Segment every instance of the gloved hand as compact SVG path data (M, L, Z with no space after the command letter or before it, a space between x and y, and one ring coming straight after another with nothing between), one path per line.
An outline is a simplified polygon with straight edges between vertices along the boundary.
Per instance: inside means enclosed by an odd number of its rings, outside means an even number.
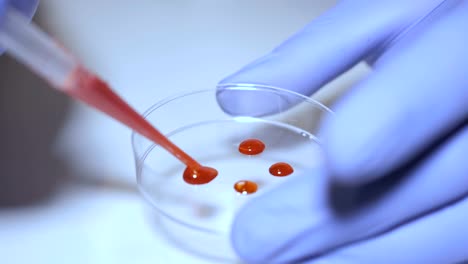
M22 12L27 16L31 18L34 14L37 8L39 1L40 0L0 0L0 31L1 29L1 25L4 18L6 7L10 5ZM3 53L3 48L2 50L0 46L0 53Z
M39 1L40 0L0 0L0 24L3 17L5 10L6 6L10 5L24 13L26 16L31 17L33 16L37 8Z
M281 87L310 95L324 84L362 60L368 61L373 69L369 76L354 87L332 107L337 116L322 123L321 134L326 161L325 167L296 177L279 188L255 199L241 210L233 223L232 242L240 257L249 263L452 263L468 259L468 72L468 0L383 0L344 0L270 53L222 81L222 83L258 83ZM228 112L240 112L248 93L237 95L219 93L218 102ZM269 104L255 104L261 108Z

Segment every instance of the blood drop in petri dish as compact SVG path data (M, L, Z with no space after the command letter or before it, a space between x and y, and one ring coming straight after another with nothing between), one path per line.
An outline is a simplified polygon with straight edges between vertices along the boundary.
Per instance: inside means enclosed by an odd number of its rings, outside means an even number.
M238 149L240 153L247 155L255 155L259 154L263 152L265 148L265 144L260 140L256 139L247 139L240 143Z
M258 188L257 184L255 182L246 180L242 180L237 182L234 184L234 188L239 194L248 195L246 194L251 194L256 192Z
M270 174L274 176L281 177L287 176L293 173L294 171L293 167L289 164L284 162L279 162L270 166L269 170Z
M184 181L189 184L195 185L199 185L208 183L215 179L219 172L215 169L210 167L203 166L196 169L190 168L192 167L188 167L184 170L183 177Z

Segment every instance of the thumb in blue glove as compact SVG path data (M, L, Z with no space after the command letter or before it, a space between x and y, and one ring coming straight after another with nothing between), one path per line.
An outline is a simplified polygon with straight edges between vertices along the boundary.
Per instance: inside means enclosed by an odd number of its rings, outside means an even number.
M468 36L464 32L468 19L468 2L459 0L395 1L346 0L340 3L269 54L226 79L221 83L257 83L281 87L310 95L321 86L363 59L372 63L373 71L369 76L350 90L334 107L336 117L323 123L321 134L327 163L325 167L297 177L278 189L255 199L240 211L233 225L232 242L239 255L248 263L449 263L468 259L468 231L465 227L468 204L468 164L465 160L468 153L468 83L465 70L468 66ZM217 100L228 113L268 113L268 103L258 98L251 100L249 93L235 94L220 93ZM346 186L342 189L355 191L352 196L358 205L344 215L340 215L329 204L330 186ZM256 102L248 106L241 102Z

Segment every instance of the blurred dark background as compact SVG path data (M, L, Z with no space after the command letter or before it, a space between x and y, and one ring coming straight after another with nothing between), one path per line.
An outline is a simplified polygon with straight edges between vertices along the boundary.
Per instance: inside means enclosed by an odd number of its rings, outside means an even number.
M61 94L50 89L47 84L8 56L0 56L0 122L1 126L0 135L0 207L24 206L43 201L51 196L67 177L67 169L65 163L60 158L53 154L52 149L58 134L66 118L70 106L68 98Z

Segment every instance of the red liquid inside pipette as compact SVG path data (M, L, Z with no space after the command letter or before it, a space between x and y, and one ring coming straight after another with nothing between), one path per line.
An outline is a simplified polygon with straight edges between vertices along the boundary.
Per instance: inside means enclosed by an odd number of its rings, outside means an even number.
M203 166L179 148L153 126L114 92L110 88L106 83L79 65L72 73L64 85L64 92L77 99L105 113L126 125L138 133L158 144L184 163L188 167L184 172L183 178L186 182L192 184L204 184L209 182L217 176L218 172L213 168Z

